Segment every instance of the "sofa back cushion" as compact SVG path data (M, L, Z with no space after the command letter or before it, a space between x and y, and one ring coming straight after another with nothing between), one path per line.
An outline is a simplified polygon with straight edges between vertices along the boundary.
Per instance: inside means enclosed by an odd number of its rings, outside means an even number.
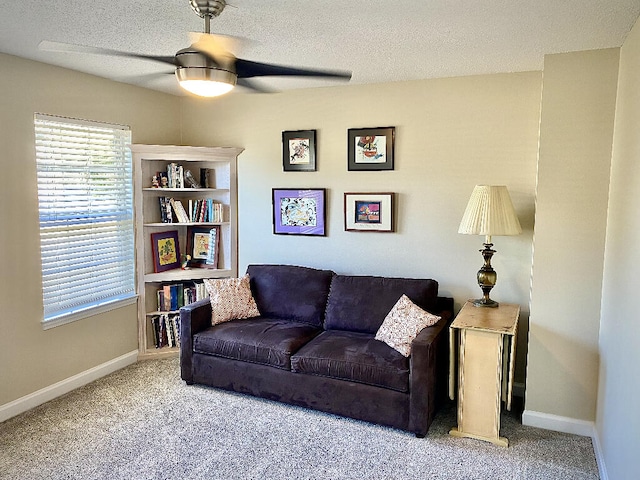
M430 279L417 279L363 276L354 276L336 275L333 279L325 316L325 329L345 330L375 334L388 314L404 293L412 302L429 312L434 312L437 303L438 287L437 281Z
M248 265L247 272L250 277L250 283L255 301L262 316L266 317L283 319L306 323L317 326L322 326L331 282L334 272L306 267L286 265Z

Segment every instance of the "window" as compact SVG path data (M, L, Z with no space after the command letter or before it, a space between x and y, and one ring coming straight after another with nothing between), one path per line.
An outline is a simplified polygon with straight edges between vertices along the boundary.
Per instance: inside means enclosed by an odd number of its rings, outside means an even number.
M49 328L121 306L135 301L134 229L131 155L127 145L132 141L129 127L35 114L35 135L44 311L43 327Z

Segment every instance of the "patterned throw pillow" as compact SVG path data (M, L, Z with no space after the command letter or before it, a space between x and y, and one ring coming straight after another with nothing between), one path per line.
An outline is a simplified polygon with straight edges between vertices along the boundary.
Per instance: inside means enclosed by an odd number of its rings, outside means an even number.
M239 278L209 279L204 280L205 287L210 297L210 301L212 306L212 325L216 325L234 319L244 319L261 315L250 290L249 274Z
M411 352L411 343L422 329L436 324L442 317L430 314L413 303L406 295L403 295L387 315L377 332L375 338L377 340L383 341L406 357L410 356Z

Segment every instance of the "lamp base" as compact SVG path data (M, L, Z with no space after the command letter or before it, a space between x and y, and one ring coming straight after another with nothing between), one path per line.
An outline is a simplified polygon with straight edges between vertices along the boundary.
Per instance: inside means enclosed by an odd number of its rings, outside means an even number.
M482 307L497 308L499 305L499 303L489 298L479 298L481 299L476 299L472 301L472 302L475 307Z
M473 303L475 307L484 307L497 308L499 303L489 298L490 291L495 286L497 278L497 274L491 265L491 258L495 252L492 248L493 244L487 242L483 244L484 249L480 250L484 260L484 264L477 274L477 278L478 284L482 290L483 294L483 298L474 300Z

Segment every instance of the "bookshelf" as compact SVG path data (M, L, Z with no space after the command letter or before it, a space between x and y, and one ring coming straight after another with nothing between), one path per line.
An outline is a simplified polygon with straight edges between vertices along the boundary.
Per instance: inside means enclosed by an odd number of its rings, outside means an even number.
M189 287L208 278L237 277L237 184L236 177L237 157L244 149L228 147L208 147L131 144L134 173L134 195L136 250L136 274L138 294L138 330L139 358L144 359L174 355L179 352L179 346L170 346L171 341L158 348L156 336L158 317L163 316L166 320L179 313L177 309L158 310L158 291L169 285L180 285ZM180 255L187 253L188 233L191 227L215 228L218 233L218 252L216 265L210 264L200 269L193 261L188 269L174 268L158 272L154 271L154 258L152 248L152 234L177 230ZM163 221L160 204L161 198L178 200L186 209L188 218L180 222L176 213L172 211L172 222ZM164 181L158 173L178 171L178 167L182 167L177 181ZM207 206L198 212L197 207L203 202L210 206L217 204L215 216L206 214ZM179 182L180 178L184 179L187 170L198 184L195 188L187 181ZM204 171L208 173L208 185L204 185Z

